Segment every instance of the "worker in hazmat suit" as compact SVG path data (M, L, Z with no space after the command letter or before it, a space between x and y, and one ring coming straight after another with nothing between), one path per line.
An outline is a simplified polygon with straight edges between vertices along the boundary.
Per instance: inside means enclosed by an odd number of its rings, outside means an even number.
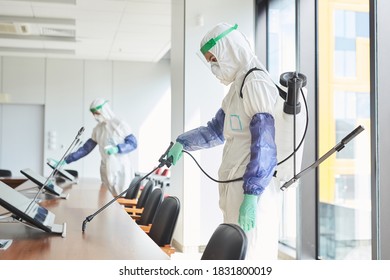
M134 177L134 173L131 162L130 153L137 148L137 139L132 133L129 125L115 116L106 99L98 98L90 104L90 110L94 117L98 123L93 130L92 135L79 149L65 157L64 162L59 163L59 165L68 164L86 156L98 145L101 156L100 174L103 185L104 183L114 195L118 195L129 187L131 181Z
M274 175L277 167L277 147L275 139L275 131L276 121L284 118L275 115L284 113L276 112L279 96L278 90L265 68L258 60L245 36L234 26L222 22L206 34L201 42L201 51L204 57L210 65L212 73L225 85L231 86L214 118L204 126L188 131L178 136L175 143L168 153L174 165L181 158L183 150L190 151L213 147L225 143L222 160L218 173L220 181L227 181L242 177L241 181L219 183L219 206L222 211L224 222L239 224L247 234L248 242L246 259L277 259L279 230L279 219L280 183ZM250 71L255 68L259 71Z

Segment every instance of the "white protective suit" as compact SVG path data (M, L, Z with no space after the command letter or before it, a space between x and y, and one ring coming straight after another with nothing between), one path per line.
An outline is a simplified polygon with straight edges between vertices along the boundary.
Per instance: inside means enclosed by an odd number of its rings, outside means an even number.
M98 111L98 114L93 114L98 123L93 130L91 138L79 149L75 152L66 157L65 161L69 163L83 157L93 150L93 148L98 144L101 158L100 172L102 183L107 186L114 195L118 195L129 187L131 181L134 177L134 173L131 162L130 152L136 149L137 145L137 141L131 131L129 125L115 116L106 100L99 98L91 103L90 108L92 112ZM105 148L111 146L118 147L118 152L110 155L105 152Z
M283 100L265 68L258 60L252 50L248 41L241 32L234 30L217 40L216 44L208 51L217 58L217 63L211 63L211 69L214 75L225 85L231 84L228 94L223 100L221 108L214 119L209 123L207 128L201 127L185 133L177 137L177 142L182 144L184 150L194 150L211 147L225 142L222 161L219 171L219 180L229 180L244 177L244 181L239 181L219 184L219 204L223 214L224 222L238 224L239 210L245 194L252 194L257 195L257 211L255 228L247 232L248 244L246 259L277 259L279 230L280 184L279 180L274 176L274 172L278 171L277 162L285 158L285 154L293 152L292 143L292 116L284 116L283 109ZM202 40L201 47L227 30L232 28L230 24L222 23L213 28ZM254 143L254 139L260 138L253 127L254 119L260 117L267 121L268 125L257 130L264 140ZM299 123L298 130L302 131L305 118L301 113L297 119ZM278 155L276 161L276 147L285 145L282 156ZM243 81L247 72L255 67L263 71L254 71L247 76L243 86ZM284 178L293 173L282 171ZM290 171L292 158L286 165L290 164L286 170ZM223 136L219 131L219 126L223 126ZM242 98L239 94L242 86ZM303 133L299 133L298 140ZM274 139L273 132L276 134Z

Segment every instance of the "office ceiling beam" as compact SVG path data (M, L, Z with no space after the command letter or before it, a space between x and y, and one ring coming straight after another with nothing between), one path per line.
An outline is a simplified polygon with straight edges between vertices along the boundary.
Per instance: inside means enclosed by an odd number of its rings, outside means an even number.
M52 36L47 36L27 35L22 35L4 34L0 34L0 39L4 39L21 40L41 41L46 41L65 42L76 42L76 39L73 37Z
M30 1L22 0L14 0L12 1L29 2L45 3L52 4L63 4L76 5L76 0L28 0Z
M57 54L68 54L70 55L75 54L75 50L69 49L62 49L42 48L43 49L35 48L25 48L5 47L0 47L0 53L25 53L29 54L30 53L38 53Z
M75 19L57 18L53 18L35 17L15 16L8 16L0 15L0 22L9 22L13 23L17 22L22 23L46 24L62 25L71 26L75 26L76 22Z

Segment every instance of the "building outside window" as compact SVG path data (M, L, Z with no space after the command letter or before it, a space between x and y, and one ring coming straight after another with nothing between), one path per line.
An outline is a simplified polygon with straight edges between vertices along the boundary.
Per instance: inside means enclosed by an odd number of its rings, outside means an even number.
M322 163L319 168L319 194L318 217L319 221L318 236L318 251L320 259L371 259L371 224L370 141L370 78L369 47L369 0L318 0L318 90L318 116L319 120L318 139L319 156L324 154L357 126L361 125L366 129L352 141L342 150Z

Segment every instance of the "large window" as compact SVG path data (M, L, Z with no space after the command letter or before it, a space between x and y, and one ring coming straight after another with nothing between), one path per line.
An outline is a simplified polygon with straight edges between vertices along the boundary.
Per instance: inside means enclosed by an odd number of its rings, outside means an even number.
M365 126L365 131L348 144L344 149L321 164L319 170L319 199L318 212L319 224L318 233L319 259L371 259L371 234L370 135L370 98L369 43L369 0L318 0L318 64L319 90L318 94L319 110L319 138L318 148L321 156L355 128L359 125Z

